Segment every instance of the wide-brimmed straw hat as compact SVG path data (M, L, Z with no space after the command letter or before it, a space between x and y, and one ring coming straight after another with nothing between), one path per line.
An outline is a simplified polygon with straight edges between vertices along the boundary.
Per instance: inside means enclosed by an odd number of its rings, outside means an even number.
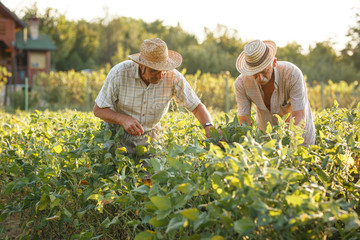
M236 67L239 72L244 75L253 75L260 72L266 68L273 60L276 54L277 48L275 42L268 40L263 41L259 40L254 40L245 45L244 49L241 53L237 59L236 63Z
M128 56L131 60L137 63L148 67L155 70L162 71L171 70L176 68L180 66L182 62L182 56L177 52L168 49L167 44L162 40L158 38L154 38L152 39L147 39L143 41L140 53L133 54Z

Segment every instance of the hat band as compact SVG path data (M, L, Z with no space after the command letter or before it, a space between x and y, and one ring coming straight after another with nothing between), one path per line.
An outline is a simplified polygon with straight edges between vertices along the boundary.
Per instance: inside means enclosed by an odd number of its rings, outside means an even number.
M245 60L248 66L249 65L251 67L256 67L260 65L266 58L268 54L269 50L268 46L266 44L266 48L265 51L263 55L257 62L253 63L251 63Z

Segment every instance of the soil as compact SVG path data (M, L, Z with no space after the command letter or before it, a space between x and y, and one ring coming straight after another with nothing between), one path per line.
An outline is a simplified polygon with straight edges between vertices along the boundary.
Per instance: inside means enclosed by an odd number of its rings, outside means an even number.
M0 223L0 239L19 239L21 236L23 231L21 227L20 228L20 223L19 214L11 214L11 216L8 216L4 221Z

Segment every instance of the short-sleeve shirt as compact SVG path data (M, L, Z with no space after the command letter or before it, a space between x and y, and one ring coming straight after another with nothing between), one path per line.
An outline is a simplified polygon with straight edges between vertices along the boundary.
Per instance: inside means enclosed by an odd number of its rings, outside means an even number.
M141 124L145 132L151 131L155 128L159 128L161 119L168 110L171 99L174 97L177 103L188 110L193 111L201 102L189 84L181 73L175 69L168 71L158 84L152 84L146 85L139 75L139 65L131 60L127 60L118 64L111 69L106 78L103 86L95 101L99 108L109 108L114 111L133 117Z
M308 100L306 84L300 69L292 63L283 61L278 61L274 69L275 79L275 88L270 101L270 111L266 106L264 102L264 94L261 87L253 77L241 75L237 78L234 84L235 89L235 93L238 109L238 116L247 116L251 114L251 104L255 103L257 112L256 119L260 129L265 131L267 123L268 121L272 125L277 125L277 119L275 113L281 117L288 113L295 111L304 110L306 123L303 136L305 146L315 143L315 127L311 110L310 105Z

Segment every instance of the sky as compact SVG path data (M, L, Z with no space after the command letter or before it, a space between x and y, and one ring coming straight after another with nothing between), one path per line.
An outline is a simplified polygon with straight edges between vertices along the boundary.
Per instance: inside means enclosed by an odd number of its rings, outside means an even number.
M360 13L360 0L230 0L183 0L179 1L167 0L67 0L57 1L53 0L0 0L6 7L17 14L21 18L24 9L36 3L41 14L48 7L56 9L61 13L65 15L68 20L84 20L91 21L101 18L110 19L123 16L138 19L142 19L146 22L161 20L165 26L175 26L179 24L186 31L197 36L200 41L204 38L204 27L213 32L218 24L226 26L230 30L235 30L242 41L248 41L256 39L275 41L277 45L281 47L293 42L298 42L306 52L309 46L313 47L317 42L332 41L335 50L341 50L349 40L346 35L350 27L356 26L356 13Z

